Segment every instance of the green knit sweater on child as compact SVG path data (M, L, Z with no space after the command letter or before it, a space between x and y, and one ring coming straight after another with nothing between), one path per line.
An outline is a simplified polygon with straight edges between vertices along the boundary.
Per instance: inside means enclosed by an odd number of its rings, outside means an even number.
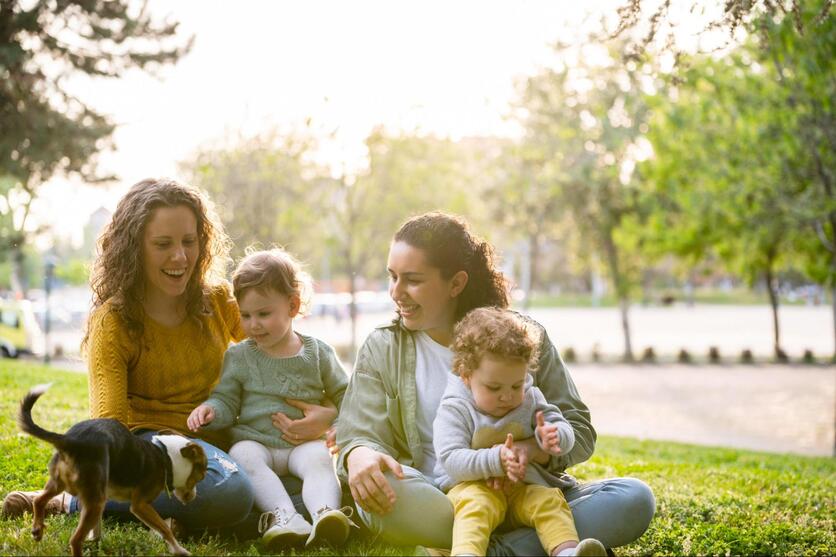
M288 404L286 398L301 400L313 404L321 404L324 397L329 398L339 409L348 383L348 378L332 347L316 338L296 333L303 342L303 347L299 354L289 357L272 357L260 351L253 340L247 339L230 347L225 353L221 380L205 403L215 409L215 419L205 428L212 430L230 427L233 443L244 440L252 440L273 448L286 448L294 446L281 438L282 432L273 427L271 415L281 411L293 420L304 417L302 411Z

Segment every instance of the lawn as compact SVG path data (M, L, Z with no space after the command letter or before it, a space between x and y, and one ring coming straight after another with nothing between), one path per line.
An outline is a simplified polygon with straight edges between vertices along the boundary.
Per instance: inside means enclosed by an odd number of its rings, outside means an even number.
M571 471L581 479L589 480L614 476L635 476L649 483L657 497L657 514L648 532L638 542L617 550L618 555L671 554L708 555L763 554L836 555L836 459L789 456L601 436L594 458ZM80 374L53 370L29 363L0 360L0 454L6 455L0 466L0 495L15 489L38 489L44 485L51 446L19 433L14 418L20 398L32 385L53 381L54 386L34 409L35 421L60 432L87 415L86 377ZM0 520L0 555L43 555L68 554L68 538L77 521L73 516L49 517L44 541L35 544L29 533L31 516L16 520ZM138 525L106 521L98 555L165 554L164 543ZM205 536L186 540L183 545L194 554L259 555L258 543ZM408 555L413 548L385 546L361 538L344 547L342 553L370 555Z

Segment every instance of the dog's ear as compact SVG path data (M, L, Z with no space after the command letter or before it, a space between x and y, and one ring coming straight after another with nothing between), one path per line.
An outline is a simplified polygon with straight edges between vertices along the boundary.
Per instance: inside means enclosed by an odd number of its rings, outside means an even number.
M190 442L180 449L180 452L183 457L193 462L206 461L206 457L203 449L200 445Z

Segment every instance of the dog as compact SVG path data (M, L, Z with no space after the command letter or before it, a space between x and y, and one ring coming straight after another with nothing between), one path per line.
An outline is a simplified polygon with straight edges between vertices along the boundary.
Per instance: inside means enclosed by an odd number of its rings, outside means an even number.
M77 423L63 435L43 429L33 421L31 412L35 403L52 384L33 387L21 402L18 420L21 430L53 445L56 449L48 465L49 477L42 494L34 499L32 536L37 542L43 538L45 506L52 497L64 491L77 497L81 506L79 524L69 540L73 557L82 556L82 543L87 536L98 540L102 515L107 498L131 501L130 510L138 519L161 535L171 553L178 555L191 555L176 540L168 525L150 504L164 488L185 505L196 497L196 485L206 474L207 458L201 446L180 435L160 433L148 441L135 436L120 422L114 419L90 419Z

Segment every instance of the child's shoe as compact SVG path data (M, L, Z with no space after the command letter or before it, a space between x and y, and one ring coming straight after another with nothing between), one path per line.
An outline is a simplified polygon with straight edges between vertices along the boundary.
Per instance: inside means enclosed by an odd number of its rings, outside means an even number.
M281 509L275 509L274 511L262 513L259 522L259 531L262 535L262 542L269 548L293 545L301 545L311 533L312 527L302 516L295 512L289 513Z
M318 545L325 543L333 547L339 546L345 543L350 533L350 526L358 527L350 518L353 514L353 509L350 507L346 507L336 510L326 506L315 512L313 518L313 526L305 546Z
M579 542L575 549L574 556L591 557L606 557L607 555L606 549L601 542L593 538L588 538Z

